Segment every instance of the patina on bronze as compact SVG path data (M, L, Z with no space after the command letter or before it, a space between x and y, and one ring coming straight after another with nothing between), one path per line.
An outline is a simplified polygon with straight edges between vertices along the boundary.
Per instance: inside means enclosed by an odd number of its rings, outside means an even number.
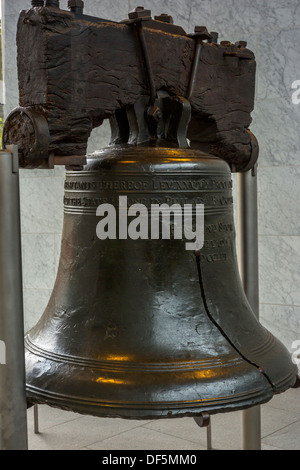
M114 146L89 156L87 165L83 171L68 171L65 184L65 216L60 263L56 283L48 306L40 322L26 337L27 391L29 400L92 415L148 419L230 411L266 402L276 393L284 391L295 383L297 370L284 346L259 324L249 306L241 285L235 251L235 236L232 205L231 175L228 165L218 158L191 149ZM205 245L199 254L187 251L184 240L99 240L96 236L96 208L102 201L117 206L119 195L127 195L129 204L142 203L148 207L152 204L205 203Z
M254 99L255 59L244 43L217 42L217 35L200 26L190 36L163 14L152 21L151 12L138 7L121 23L84 16L82 2L69 2L71 13L60 10L58 1L47 1L44 7L35 1L31 10L21 12L18 28L20 107L8 117L4 130L4 143L19 143L21 164L28 168L50 168L57 164L67 165L64 204L65 211L60 263L52 296L40 322L25 336L28 404L43 403L84 414L139 419L197 416L243 409L266 402L295 384L298 372L286 348L258 322L249 305L241 285L236 256L232 201L231 172L252 169L258 157L258 143L249 129ZM128 204L140 203L150 208L151 204L205 204L205 243L201 251L187 252L184 238L165 240L97 239L97 206L105 202L117 207L119 195L127 196ZM111 146L85 158L87 139L93 127L100 125L104 119L109 119L112 131ZM26 52L35 49L31 61Z

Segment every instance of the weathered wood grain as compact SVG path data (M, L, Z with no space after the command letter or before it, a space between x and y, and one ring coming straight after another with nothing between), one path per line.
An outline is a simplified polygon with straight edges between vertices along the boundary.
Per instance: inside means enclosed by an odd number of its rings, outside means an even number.
M50 133L50 151L58 155L84 155L91 130L110 117L119 109L132 106L140 96L148 93L148 86L143 59L137 35L132 25L110 22L88 21L63 10L46 8L36 8L20 13L17 36L20 106L39 110L47 117ZM249 60L242 60L237 57L223 56L232 46L203 43L194 92L190 99L192 110L192 119L187 133L192 147L205 149L220 156L240 169L249 162L253 148L249 129L254 102L255 71L256 65L253 53L247 50ZM144 22L144 33L157 90L164 90L173 95L186 97L188 88L195 50L195 40L185 35L153 29L153 22Z

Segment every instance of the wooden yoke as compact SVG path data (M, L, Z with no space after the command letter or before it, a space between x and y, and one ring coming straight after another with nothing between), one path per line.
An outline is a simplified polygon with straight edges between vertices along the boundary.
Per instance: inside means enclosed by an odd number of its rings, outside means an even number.
M84 165L88 138L93 128L101 125L104 119L109 119L112 126L112 143L163 145L164 140L177 147L189 145L221 157L230 164L232 171L245 171L254 166L258 156L258 143L249 129L254 102L256 64L254 55L243 42L232 44L226 40L218 44L216 32L209 34L205 27L196 27L194 35L187 35L181 27L173 24L170 16L164 15L151 19L151 12L139 7L129 14L129 20L116 22L83 15L83 9L76 0L69 1L70 11L60 10L58 1L52 3L47 0L45 7L41 2L33 2L33 8L20 13L17 32L19 95L20 107L11 112L4 125L3 144L18 144L21 166L29 168L51 168L55 164Z

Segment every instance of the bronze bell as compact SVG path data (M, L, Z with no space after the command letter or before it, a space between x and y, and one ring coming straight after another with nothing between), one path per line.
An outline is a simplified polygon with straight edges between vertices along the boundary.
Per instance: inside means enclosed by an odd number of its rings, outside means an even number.
M191 149L115 145L89 156L87 164L82 171L68 170L65 183L64 216L61 256L56 282L50 301L42 318L26 337L27 389L29 402L46 404L90 415L145 419L195 415L236 410L267 402L273 395L284 391L295 383L297 370L284 346L257 321L248 303L241 285L236 256L233 214L231 173L228 164L219 158ZM103 202L117 206L119 195L127 196L128 204L143 203L147 208L152 204L205 204L205 243L199 253L185 250L185 240L98 239L96 235L97 218L95 209Z
M298 370L286 348L259 323L250 307L242 287L237 263L233 215L231 170L245 171L253 167L258 154L257 143L248 128L254 101L255 67L254 54L242 44L217 44L216 34L199 26L191 36L171 22L151 20L150 11L137 7L127 20L117 23L82 15L82 11L35 8L21 13L18 28L18 64L20 87L20 107L9 115L4 126L3 144L18 144L21 165L27 168L53 168L55 164L69 165L65 181L64 216L61 255L55 286L46 310L38 323L25 337L28 403L42 403L85 414L138 419L192 416L238 410L266 402L295 384ZM97 207L105 203L117 208L121 197L127 197L127 207L141 203L148 211L152 205L204 205L204 246L195 252L187 250L184 237L130 239L123 236L99 239ZM91 130L105 119L111 119L112 145L85 158L86 143Z

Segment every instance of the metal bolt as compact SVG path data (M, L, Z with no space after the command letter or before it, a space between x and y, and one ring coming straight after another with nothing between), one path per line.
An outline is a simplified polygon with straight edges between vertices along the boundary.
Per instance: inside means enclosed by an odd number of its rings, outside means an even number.
M208 413L204 412L200 415L195 417L194 416L194 420L199 427L208 427L210 423L210 416Z
M207 28L204 26L195 26L194 31L195 32L203 32L207 31Z
M210 34L205 26L195 26L194 31L195 35L200 39L202 40L211 39L211 35Z
M162 13L161 15L157 16L154 17L155 20L171 24L175 23L174 22L172 16L168 15L169 14Z
M222 46L228 46L232 44L230 41L224 40L226 41L221 41L220 44Z
M242 60L252 60L253 58L253 57L252 53L248 51L244 52L237 48L236 50L229 50L224 52L223 55L229 57L235 57Z
M217 44L218 42L218 32L210 32L211 38L208 42L211 43Z
M44 6L44 0L32 0L31 3L32 7L40 7Z
M68 7L73 13L82 14L83 14L84 6L84 2L81 0L68 0Z
M136 19L146 17L151 17L151 10L145 10L144 7L140 6L139 6L134 9L135 10L130 11L128 15L129 19Z
M60 7L59 2L59 0L46 0L46 2L45 6L47 7L58 8Z
M236 46L240 48L246 48L247 46L247 42L245 41L239 41L235 43Z
M147 112L148 118L152 119L156 122L157 122L161 119L162 115L160 108L156 106L151 106L153 107L148 108Z

